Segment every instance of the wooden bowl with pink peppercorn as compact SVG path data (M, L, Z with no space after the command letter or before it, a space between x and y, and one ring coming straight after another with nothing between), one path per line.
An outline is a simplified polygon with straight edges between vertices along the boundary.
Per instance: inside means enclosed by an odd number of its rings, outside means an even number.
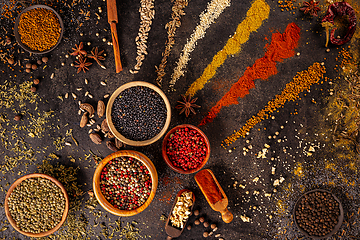
M168 132L164 138L162 146L162 155L165 161L170 168L178 173L187 174L195 173L204 167L210 156L210 144L208 139L204 133L198 128L192 125L188 124L183 124L175 127Z

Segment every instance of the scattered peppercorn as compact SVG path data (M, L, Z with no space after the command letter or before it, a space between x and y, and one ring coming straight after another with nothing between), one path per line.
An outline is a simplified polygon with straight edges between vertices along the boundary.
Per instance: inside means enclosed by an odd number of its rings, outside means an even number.
M204 227L207 227L205 228L209 227L209 223L208 222L205 222L203 223Z
M149 140L159 134L165 124L167 113L166 106L164 101L159 94L149 87L137 86L128 88L121 92L117 98L114 101L111 114L112 120L117 131L126 138L136 141L140 141Z
M25 67L27 68L31 68L32 66L32 64L30 63L26 63Z
M187 228L187 230L191 230L192 226L191 228L191 225L188 225Z
M203 237L207 238L209 235L209 233L208 232L204 232L203 235Z
M198 216L200 212L198 211L200 210L195 210L194 213L195 216Z
M17 121L21 120L21 116L22 115L18 114L16 116L15 114L14 120Z
M197 218L194 222L195 225L199 225L200 223L200 222Z
M35 64L32 64L31 66L32 70L35 70L39 67Z
M213 224L212 223L210 227L212 228L210 229L215 229L216 228L216 224L214 223Z
M31 69L30 68L26 68L25 72L28 73L32 72L31 71Z
M200 217L199 220L202 224L205 220L204 217Z
M47 63L48 61L48 57L43 57L42 60L43 63Z
M34 79L33 82L35 85L38 85L40 81L39 79Z
M30 90L33 92L37 92L35 91L37 90L35 86L33 86L33 88L32 86Z
M39 65L43 64L42 63L42 62L39 58L37 61L38 66Z

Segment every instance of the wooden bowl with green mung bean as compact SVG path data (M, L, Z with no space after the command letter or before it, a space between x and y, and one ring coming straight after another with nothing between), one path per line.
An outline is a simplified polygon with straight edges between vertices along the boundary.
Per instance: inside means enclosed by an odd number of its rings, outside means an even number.
M49 52L55 49L59 44L62 38L64 30L64 25L62 20L59 14L52 8L48 6L44 5L32 5L21 12L18 16L15 22L14 28L14 32L15 38L19 45L25 50L31 53L36 54L44 54Z
M9 189L5 198L5 212L8 219L13 228L22 234L29 237L42 237L50 235L59 229L65 221L69 210L69 201L67 193L62 184L57 179L45 174L35 173L23 176L14 182Z

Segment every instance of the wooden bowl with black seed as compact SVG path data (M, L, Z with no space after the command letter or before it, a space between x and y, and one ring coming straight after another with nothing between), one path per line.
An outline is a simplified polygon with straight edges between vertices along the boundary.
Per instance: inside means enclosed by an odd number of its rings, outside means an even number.
M139 152L131 150L121 150L109 155L102 160L97 167L93 176L93 187L94 193L98 201L103 208L107 211L115 215L120 216L132 216L137 214L145 210L150 204L154 198L158 184L158 175L155 167L151 160L145 155ZM144 204L135 209L131 210L123 210L116 208L106 199L101 190L100 185L100 179L101 173L106 164L115 159L121 157L129 157L134 158L143 163L149 171L150 176L152 181L151 190L150 194Z
M54 233L55 232L62 226L66 219L68 214L69 208L69 199L66 190L62 184L56 179L55 178L45 174L37 173L32 173L34 174L29 174L22 177L16 180L11 186L6 194L4 207L5 209L5 213L11 225L15 230L24 235L30 237L44 237ZM53 182L56 186L60 188L62 193L63 193L65 200L65 209L62 216L61 221L52 229L48 231L39 233L35 233L25 232L20 229L17 225L15 221L12 217L9 210L9 202L8 204L9 197L15 188L23 181L32 178L44 178L49 180Z
M170 103L168 99L162 90L156 86L150 83L141 81L135 81L124 84L116 90L114 92L109 99L106 110L106 117L109 128L112 134L121 141L128 145L133 146L144 146L149 145L155 142L161 138L165 133L170 125L171 115L171 107ZM115 122L112 118L112 114L114 102L121 92L129 88L134 87L146 87L151 89L155 91L163 99L166 109L166 118L165 122L160 131L156 135L149 139L142 140L138 140L130 139L121 134L115 126ZM155 116L153 121L157 120L157 116ZM125 128L128 126L121 126ZM148 113L144 112L144 114L145 115Z

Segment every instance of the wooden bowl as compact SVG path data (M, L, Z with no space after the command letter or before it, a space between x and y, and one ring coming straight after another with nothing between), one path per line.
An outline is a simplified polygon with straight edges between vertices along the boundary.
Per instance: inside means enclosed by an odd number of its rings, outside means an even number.
M46 5L43 5L39 4L37 5L33 5L25 9L20 13L15 22L14 28L14 32L15 38L18 44L25 50L31 53L36 54L43 54L48 53L55 49L60 43L63 36L64 30L64 25L62 20L59 14L52 8ZM43 8L49 10L50 10L56 15L58 19L60 24L61 30L59 38L57 42L54 46L47 50L43 51L33 50L29 47L23 43L22 43L20 35L18 29L21 15L26 12L37 8Z
M96 197L101 206L106 210L111 213L118 216L132 216L137 214L143 211L149 206L153 199L155 195L158 183L158 176L155 167L152 162L148 157L141 153L136 151L130 150L122 150L109 155L100 162L95 171L93 178L93 189ZM100 177L103 167L110 161L119 157L131 157L136 159L140 161L148 168L152 181L152 186L150 194L148 198L144 204L137 208L133 210L121 210L115 207L110 203L106 199L102 193L100 187Z
M5 213L9 221L13 228L22 234L27 236L30 237L42 237L47 236L53 233L59 229L65 221L68 214L69 208L69 199L66 191L63 185L56 179L46 174L35 173L33 174L29 174L22 177L18 179L13 183L9 189L5 198ZM23 181L30 178L38 178L38 177L47 179L51 181L57 185L61 190L65 198L65 208L61 221L52 229L48 231L36 234L22 231L16 224L11 215L9 211L8 199L14 189Z
M173 170L179 173L186 174L191 174L196 172L203 168L204 166L207 162L210 156L210 144L208 139L206 135L198 128L192 125L188 124L182 124L184 125L179 125L170 130L166 135L163 140L162 147L162 155L167 165ZM176 130L181 128L185 128L185 127L198 131L203 138L204 138L207 148L207 152L204 160L203 161L197 168L189 170L186 171L173 165L166 153L166 145L169 138L171 134L175 132Z
M305 193L301 196L300 197L295 204L293 211L293 217L295 224L301 233L308 237L312 239L322 239L327 238L335 234L340 228L342 224L344 217L344 213L342 205L339 199L332 193L326 190L320 189L315 189ZM340 214L338 218L338 223L337 223L332 231L325 235L320 237L314 236L309 235L308 233L299 226L296 217L296 210L299 204L300 204L300 200L306 195L313 192L323 192L330 193L335 200L339 203L339 206Z
M135 146L144 146L149 145L155 142L161 138L165 133L170 123L171 117L171 108L170 103L168 99L161 89L152 84L146 82L140 81L134 81L125 84L120 87L113 93L108 102L106 110L106 117L109 128L113 135L121 141L128 145ZM142 141L136 141L129 139L125 137L117 131L114 125L111 117L112 107L115 100L121 92L128 88L136 86L142 86L147 87L153 90L159 94L165 102L167 113L166 121L161 131L157 135L150 139Z

